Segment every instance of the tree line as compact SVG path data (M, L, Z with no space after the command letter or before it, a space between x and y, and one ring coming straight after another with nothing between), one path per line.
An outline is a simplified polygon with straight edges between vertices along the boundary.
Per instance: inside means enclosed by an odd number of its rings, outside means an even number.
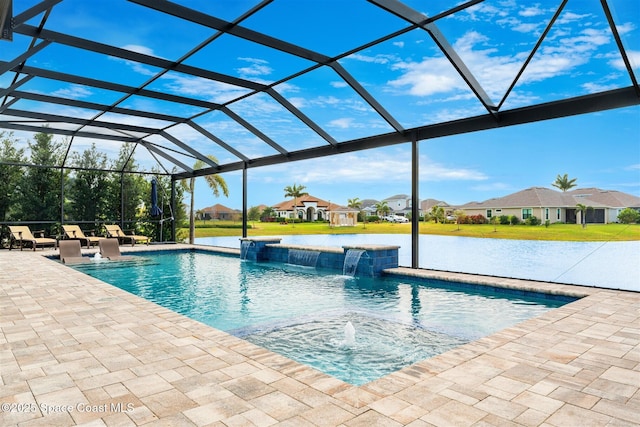
M52 134L42 133L35 134L32 141L28 141L28 155L25 148L19 148L19 141L12 133L0 132L0 222L19 222L40 223L40 229L45 229L49 235L59 234L59 223L78 223L85 230L98 229L105 223L124 223L126 228L151 235L159 234L158 226L150 215L151 176L139 173L139 167L133 155L134 144L123 144L116 159L109 161L106 154L98 150L94 143L82 152L68 152L69 141L54 141ZM163 212L170 213L170 178L155 170L160 203L164 202ZM182 204L184 188L176 186L176 212L164 216L171 216L182 222L187 217ZM165 225L165 236L170 235L170 220Z

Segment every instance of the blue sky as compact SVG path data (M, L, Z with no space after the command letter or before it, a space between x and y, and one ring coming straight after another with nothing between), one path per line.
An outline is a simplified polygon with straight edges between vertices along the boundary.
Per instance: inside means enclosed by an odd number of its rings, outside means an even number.
M581 186L618 190L640 196L640 106L420 142L420 196L458 204L500 196L532 186L550 187L557 174L567 174ZM340 60L340 64L405 127L409 128L487 113L424 30L414 30ZM630 86L631 82L598 1L570 0L528 67L504 101L503 110ZM555 2L524 3L507 0L489 0L438 21L437 25L494 103L500 102L555 10ZM410 145L402 145L249 170L248 205L274 204L284 199L284 187L296 183L315 196L344 205L351 197L380 199L411 191ZM174 61L212 34L212 30L126 2L65 0L53 9L46 28ZM406 26L404 22L365 1L325 1L320 9L311 1L276 0L241 25L331 57ZM276 90L339 142L392 131L391 127L331 68L324 67L275 86ZM185 64L268 85L312 65L309 61L225 35L185 60ZM140 85L159 73L153 66L95 54L88 55L70 47L54 44L30 58L27 65L38 67L51 66L58 71L100 78L127 85ZM269 96L263 94L233 102L228 107L289 151L326 144ZM133 95L119 106L187 117L204 113L194 121L250 157L271 156L275 151L223 114ZM247 89L171 71L156 79L146 88L221 103L243 96ZM640 1L616 0L609 2L637 78L640 73ZM19 89L108 104L122 98L120 93L36 78ZM241 0L211 1L183 0L176 3L211 13L224 20L233 20L258 2ZM169 133L206 154L213 154L222 164L236 162L239 158L215 145L184 124L170 129ZM201 208L218 202L233 208L241 208L241 173L225 173L231 197L215 200L202 179L197 182L196 207ZM430 17L454 6L456 2L407 0L406 4ZM17 56L31 40L17 34L13 43L0 43L0 60L7 61ZM163 125L154 120L107 114L101 118L145 126ZM156 162L145 149L136 150L136 158L143 168L152 168ZM47 106L21 99L12 108L44 111ZM97 146L114 159L119 143L100 141ZM92 117L96 111L58 107L78 117ZM85 150L93 141L75 138L71 151ZM14 3L15 15L37 2L26 0ZM171 143L157 136L147 138L161 147L171 147ZM0 87L7 87L13 74L0 75ZM192 165L194 160L176 153L178 159ZM31 135L15 132L25 143ZM28 22L37 26L40 16Z

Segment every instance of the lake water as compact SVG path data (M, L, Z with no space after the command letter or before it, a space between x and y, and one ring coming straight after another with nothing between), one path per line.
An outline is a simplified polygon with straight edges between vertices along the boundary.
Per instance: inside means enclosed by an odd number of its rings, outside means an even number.
M640 241L622 242L572 242L517 240L421 235L419 239L419 267L430 269L555 282L634 291L640 292ZM398 234L350 234L346 235L283 235L281 243L340 247L353 244L386 244L399 246L399 265L411 266L411 236ZM195 238L197 244L239 248L241 243L238 237Z

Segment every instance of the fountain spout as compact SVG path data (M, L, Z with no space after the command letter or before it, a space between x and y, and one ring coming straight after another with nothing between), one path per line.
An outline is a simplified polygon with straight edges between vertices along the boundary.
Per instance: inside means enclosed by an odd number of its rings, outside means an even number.
M349 320L345 325L344 332L345 337L344 344L349 347L353 347L355 344L355 329L353 325Z

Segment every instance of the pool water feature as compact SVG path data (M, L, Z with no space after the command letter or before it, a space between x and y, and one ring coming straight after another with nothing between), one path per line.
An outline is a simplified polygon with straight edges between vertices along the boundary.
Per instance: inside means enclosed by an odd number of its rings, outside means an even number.
M498 331L572 301L570 297L556 297L460 284L396 277L358 278L282 263L261 263L242 261L237 257L193 251L163 251L143 254L139 262L105 262L73 265L74 268L167 308L308 365L354 385L361 385L419 361ZM347 334L347 326L350 322L353 327L353 335Z
M320 252L316 251L305 250L299 249L289 249L288 254L288 263L290 264L316 268L317 262Z

